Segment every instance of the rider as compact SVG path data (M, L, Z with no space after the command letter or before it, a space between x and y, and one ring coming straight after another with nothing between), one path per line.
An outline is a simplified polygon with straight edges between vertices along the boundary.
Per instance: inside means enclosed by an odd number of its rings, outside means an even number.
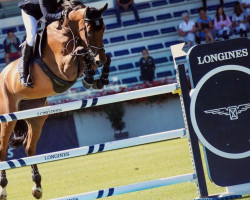
M36 35L37 29L37 24L40 19L42 19L46 21L46 23L50 23L54 21L59 20L63 17L63 11L59 9L63 2L63 0L24 0L18 4L19 8L21 8L22 17L26 31L26 41L24 44L22 51L22 64L19 71L20 75L20 82L23 86L28 87L33 87L33 83L30 77L29 72L29 63L32 57L33 49L33 43Z

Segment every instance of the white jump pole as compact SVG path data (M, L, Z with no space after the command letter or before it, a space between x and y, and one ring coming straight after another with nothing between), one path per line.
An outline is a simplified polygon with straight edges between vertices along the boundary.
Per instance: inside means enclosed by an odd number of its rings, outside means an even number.
M195 174L183 174L185 175L181 175L167 178L162 178L160 179L143 182L128 185L122 186L96 191L81 194L58 198L52 200L90 200L113 196L128 193L144 190L160 187L165 186L171 185L188 182L192 182L197 179Z
M165 85L156 87L154 87L127 92L111 95L84 100L80 100L73 102L61 104L50 106L38 108L22 111L11 113L0 115L0 123L17 120L30 118L42 116L52 114L69 111L95 106L108 104L118 102L130 100L145 97L163 94L174 92L178 88L178 84L174 82L174 84Z
M44 163L59 160L76 157L81 156L107 151L118 149L135 146L145 144L156 142L183 137L186 133L185 129L176 129L178 130L169 131L153 134L136 137L122 140L93 145L91 146L86 146L72 149L55 152L29 157L0 162L0 170L4 170L35 164Z

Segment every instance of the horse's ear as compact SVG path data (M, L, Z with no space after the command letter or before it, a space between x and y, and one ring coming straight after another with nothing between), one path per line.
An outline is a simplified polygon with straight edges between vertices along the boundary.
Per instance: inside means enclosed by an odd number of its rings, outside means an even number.
M102 13L106 10L107 10L108 6L108 3L106 3L103 7L98 10Z
M86 15L84 15L88 18L89 17L90 9L88 6L86 9Z

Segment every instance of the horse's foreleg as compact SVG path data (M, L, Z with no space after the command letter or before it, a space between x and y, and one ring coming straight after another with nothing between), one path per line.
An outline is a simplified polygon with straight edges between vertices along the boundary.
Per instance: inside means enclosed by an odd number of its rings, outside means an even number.
M85 61L84 63L83 57L81 53L82 51L85 52L87 51L82 47L77 47L75 51L71 54L65 55L62 59L62 71L67 78L70 79L75 80L77 75L77 78L81 77L83 75L85 66Z
M1 126L1 136L0 153L0 161L4 161L6 160L7 154L8 142L11 134L14 129L16 122L15 120L14 122L10 122L2 123ZM0 189L0 200L6 200L7 198L6 185L7 187L8 181L6 175L5 169L1 171L0 184L1 188Z
M111 59L109 55L106 55L107 60L103 67L102 73L100 77L100 79L98 79L94 80L93 86L91 86L95 89L102 89L104 85L108 85L109 83L109 73L110 69Z
M95 72L90 63L89 63L87 64L86 65L85 72L85 76L82 80L82 82L83 86L87 89L91 88L94 82L94 78Z
M41 133L42 127L44 123L47 118L47 116L41 116L43 117L27 119L28 129L28 136L26 146L25 148L27 156L33 156L35 155L37 142L40 137ZM32 172L32 180L33 180L35 184L32 189L32 193L33 195L36 199L40 199L42 196L41 176L39 172L38 168L36 164L32 165L31 164Z
M102 75L101 75L100 79L104 85L108 85L109 83L109 78L108 80L109 75L111 60L110 56L106 54L107 61L106 62L103 67Z

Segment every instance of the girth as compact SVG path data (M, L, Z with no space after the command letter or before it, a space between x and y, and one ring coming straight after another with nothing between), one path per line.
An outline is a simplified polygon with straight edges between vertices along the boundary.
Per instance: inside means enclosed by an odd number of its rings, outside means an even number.
M46 74L48 75L52 82L54 91L57 93L61 93L65 91L71 87L76 81L66 81L59 78L54 74L44 62L41 57L37 57L36 59L35 57L34 63L37 63Z

